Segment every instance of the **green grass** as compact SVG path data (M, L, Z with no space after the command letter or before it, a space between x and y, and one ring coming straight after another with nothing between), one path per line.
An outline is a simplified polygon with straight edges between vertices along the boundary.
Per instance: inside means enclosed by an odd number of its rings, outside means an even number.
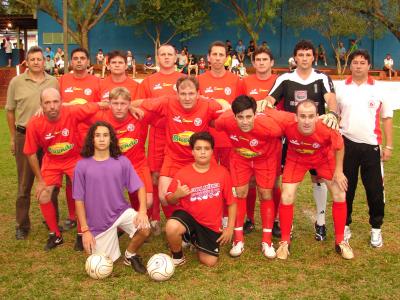
M369 230L367 206L363 189L360 184L355 201L354 222L352 228L353 235L351 242L356 258L351 261L345 261L335 254L331 213L328 208L328 241L320 243L313 240L313 224L310 217L315 207L309 182L303 183L295 206L295 237L291 250L291 255L287 261L267 260L260 254L260 222L258 217L256 232L246 236L246 249L241 258L233 259L228 256L229 246L224 247L218 266L212 269L199 265L194 253L187 253L188 263L177 269L174 275L169 281L162 283L153 282L146 276L137 275L120 261L116 262L111 277L101 281L92 280L85 274L84 267L86 255L73 251L74 232L64 233L65 244L57 249L48 253L42 250L48 234L42 223L38 205L34 199L31 206L32 230L27 241L15 241L15 220L16 174L15 162L8 149L9 138L3 109L0 114L0 222L0 298L24 299L41 298L51 299L60 298L134 299L138 298L151 299L287 299L400 299L400 282L399 277L400 263L399 214L398 196L400 192L398 183L399 171L400 128L394 128L395 151L392 160L385 165L386 213L383 229L384 245L382 249L372 249L369 245ZM162 252L168 253L165 238L161 236L144 245L141 252L146 261L152 254ZM65 197L61 195L60 200L62 219L66 217ZM400 113L396 113L394 124L400 127ZM128 241L126 236L120 240L123 251Z

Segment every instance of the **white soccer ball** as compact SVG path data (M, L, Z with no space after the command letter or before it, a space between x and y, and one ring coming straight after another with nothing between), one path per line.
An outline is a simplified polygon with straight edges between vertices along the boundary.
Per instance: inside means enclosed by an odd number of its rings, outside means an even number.
M153 280L158 281L165 281L172 277L174 273L175 267L173 260L169 255L163 253L159 253L154 255L149 259L149 260L147 264L147 270L149 275Z
M112 273L113 267L113 261L107 256L103 254L92 254L87 258L85 266L86 271L89 276L94 279L103 279L107 277Z

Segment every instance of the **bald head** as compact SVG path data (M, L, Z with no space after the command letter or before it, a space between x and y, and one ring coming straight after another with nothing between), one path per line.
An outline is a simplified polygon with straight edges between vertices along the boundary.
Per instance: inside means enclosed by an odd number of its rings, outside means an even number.
M59 91L58 90L58 89L51 87L43 89L40 95L41 102L45 98L57 97L61 102L61 96Z
M47 88L42 91L40 96L43 113L49 120L53 121L58 119L60 114L61 106L61 98L60 94L58 90L54 88Z

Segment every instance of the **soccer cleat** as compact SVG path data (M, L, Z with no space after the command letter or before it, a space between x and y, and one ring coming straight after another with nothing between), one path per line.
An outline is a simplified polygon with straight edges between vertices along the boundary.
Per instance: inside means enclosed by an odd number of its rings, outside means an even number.
M344 241L343 241L336 245L335 244L335 249L337 253L341 254L342 257L349 260L354 258L354 254L352 249L348 242Z
M68 231L76 227L77 225L77 224L76 220L67 219L66 221L65 219L64 226L64 231Z
M82 238L82 235L78 234L77 233L75 242L74 246L74 250L77 251L82 251L84 250Z
M370 242L372 247L377 248L379 248L383 246L383 241L382 236L381 229L377 229L373 228L371 230L371 240Z
M279 247L276 252L276 256L277 258L282 260L286 260L290 254L289 249L289 245L287 241L282 241L279 243Z
M265 242L262 242L262 252L266 258L272 259L276 257L276 253L272 242L271 245L267 245L269 244Z
M147 270L143 264L142 259L139 255L134 255L129 258L125 256L124 260L124 264L128 266L130 265L133 269L134 271L138 273L144 274L148 271Z
M253 230L254 232L255 227L254 223L249 219L247 219L244 224L243 226L243 230L244 234L248 234L252 232Z
M152 233L154 236L158 236L160 235L162 230L161 231L161 226L160 221L154 220L150 222L151 226Z
M61 236L57 237L55 233L49 233L49 237L46 244L44 248L45 251L48 251L62 244L63 244L63 237Z
M29 231L24 229L18 228L16 228L16 231L15 236L16 240L25 240L27 237Z
M172 258L173 262L175 266L180 266L186 263L186 259L184 255L180 258Z
M274 221L273 227L272 230L272 235L276 238L280 238L281 236L281 231L279 223L279 221Z
M231 257L238 257L243 253L244 249L244 243L241 241L236 242L238 243L233 243L233 245L229 253Z
M325 224L323 225L319 225L315 222L314 226L315 230L315 240L318 241L322 241L326 240L326 228Z
M344 231L344 240L347 242L349 242L350 239L352 234L349 226L346 225Z

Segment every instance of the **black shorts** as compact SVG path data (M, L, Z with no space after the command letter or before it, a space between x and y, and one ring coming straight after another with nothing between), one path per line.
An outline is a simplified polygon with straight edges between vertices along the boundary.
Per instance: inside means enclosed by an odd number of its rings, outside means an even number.
M281 164L281 171L283 174L283 170L285 165L287 153L288 147L287 140L288 139L284 138L282 140L282 147ZM309 172L312 176L316 176L318 175L316 170L314 169L310 169Z
M210 255L218 257L219 255L219 245L217 241L221 234L210 229L198 223L190 214L185 211L181 210L176 210L169 219L174 219L178 221L185 226L186 232L183 236L183 240L186 242L191 242L198 250L206 253Z

